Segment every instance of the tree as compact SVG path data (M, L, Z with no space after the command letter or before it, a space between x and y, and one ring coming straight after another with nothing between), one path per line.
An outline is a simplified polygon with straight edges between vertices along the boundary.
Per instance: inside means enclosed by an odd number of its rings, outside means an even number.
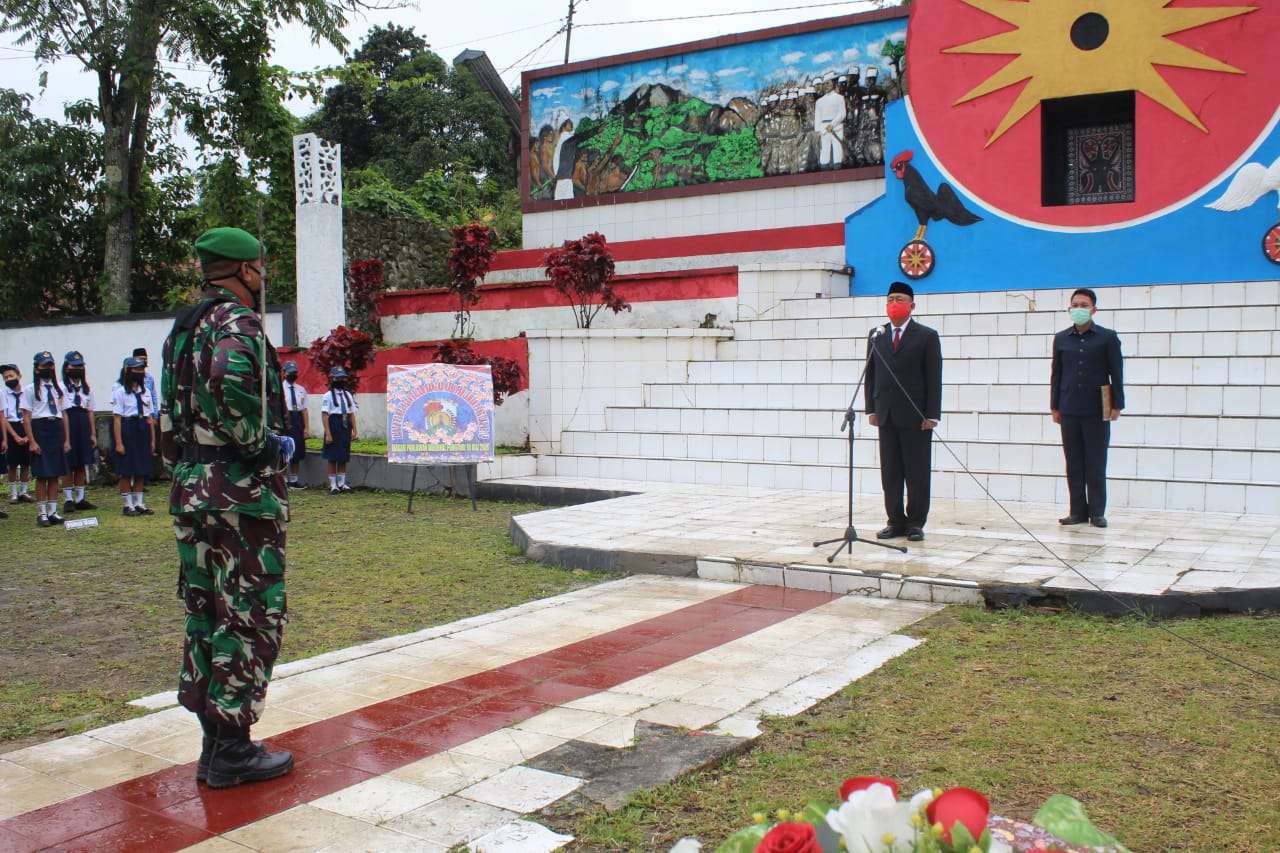
M417 196L442 223L463 225L475 215L464 217L447 206L461 195L456 185L469 182L476 197L462 200L465 205L494 205L502 192L515 190L515 157L509 146L509 130L500 108L464 69L455 68L427 49L427 42L411 29L394 26L373 28L350 62L338 71L340 82L326 91L321 108L305 122L307 129L342 145L344 170L373 170L385 176L393 188ZM425 179L431 185L414 190Z
M347 11L365 5L359 0L257 0L224 0L214 3L173 0L127 0L101 4L63 0L0 0L0 31L17 32L19 43L31 45L40 61L73 56L99 81L94 117L101 123L104 212L103 274L108 310L128 309L133 301L131 276L137 246L139 217L157 129L170 127L181 118L202 143L217 135L241 144L253 138L252 131L280 98L266 86L271 29L286 23L302 22L316 41L323 39L340 48L346 44L341 32ZM212 65L216 91L209 95L181 84L162 62L196 62Z

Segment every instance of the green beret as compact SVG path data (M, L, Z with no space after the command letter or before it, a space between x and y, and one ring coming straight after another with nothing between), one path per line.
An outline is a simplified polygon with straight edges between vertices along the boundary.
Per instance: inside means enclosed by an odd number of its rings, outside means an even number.
M255 260L261 256L260 243L253 235L239 228L229 227L219 227L208 230L196 240L195 246L198 257L202 261L225 259L244 261Z

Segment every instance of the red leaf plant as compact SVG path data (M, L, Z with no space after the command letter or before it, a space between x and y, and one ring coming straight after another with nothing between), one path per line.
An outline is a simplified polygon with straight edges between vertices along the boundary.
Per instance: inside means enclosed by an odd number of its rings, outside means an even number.
M545 259L545 271L554 288L568 299L573 310L577 328L588 329L600 310L607 307L616 314L624 310L631 311L631 306L611 285L615 270L615 262L604 236L596 231L576 240L567 240L560 248L550 251Z
M488 272L496 253L491 245L496 235L492 228L474 222L469 225L454 227L452 233L454 242L447 259L449 278L449 291L458 297L458 306L452 338L457 339L471 337L475 329L470 320L470 308L479 302L478 284Z
M313 364L326 378L333 367L342 366L349 374L348 387L353 393L357 390L359 379L358 372L375 363L374 344L373 337L363 332L340 325L331 331L327 337L314 340L308 348L307 353Z
M459 365L473 365L488 364L491 368L493 383L495 405L502 405L505 397L518 392L521 388L524 372L515 360L502 356L485 357L475 352L467 341L453 340L436 344L435 362Z

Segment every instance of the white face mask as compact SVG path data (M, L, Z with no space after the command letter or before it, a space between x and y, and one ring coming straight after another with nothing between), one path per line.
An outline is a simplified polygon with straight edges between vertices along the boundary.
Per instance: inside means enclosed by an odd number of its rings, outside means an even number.
M1083 307L1074 307L1069 309L1070 318L1073 325L1082 326L1086 324L1090 321L1092 314L1092 309Z

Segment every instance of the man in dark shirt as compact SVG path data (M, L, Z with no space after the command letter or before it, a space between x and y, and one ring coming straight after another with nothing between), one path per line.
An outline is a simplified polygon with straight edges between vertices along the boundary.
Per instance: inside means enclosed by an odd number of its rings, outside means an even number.
M1055 335L1052 354L1050 409L1054 422L1060 424L1070 499L1070 513L1058 521L1063 525L1089 523L1096 527L1106 527L1106 464L1111 422L1117 420L1124 405L1121 344L1115 331L1096 325L1092 319L1096 309L1096 293L1087 287L1073 291L1070 302L1071 326ZM1110 411L1103 412L1104 393L1109 396Z

